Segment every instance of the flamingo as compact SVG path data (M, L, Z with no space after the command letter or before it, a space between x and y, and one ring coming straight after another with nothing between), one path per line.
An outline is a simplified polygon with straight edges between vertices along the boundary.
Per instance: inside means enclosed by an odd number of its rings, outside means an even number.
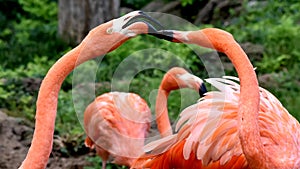
M168 112L167 103L168 97L171 91L176 90L182 88L188 88L193 89L198 92L201 97L205 92L206 94L206 88L203 82L203 80L194 75L191 74L183 68L179 67L174 67L168 71L164 76L159 87L158 92L156 99L156 105L155 109L157 126L160 133L163 138L172 134L172 131L170 123L168 116Z
M85 146L92 148L96 148L96 152L102 159L102 168L106 169L106 163L109 157L113 157L115 163L120 165L131 166L135 158L142 154L142 148L144 145L144 140L150 130L151 112L145 100L135 93L115 92L112 92L103 94L95 99L86 109L84 113L84 126L87 137L85 141Z
M156 21L147 15L140 11L134 11L114 20L107 22L96 27L92 30L89 33L85 38L78 46L67 53L52 66L45 77L42 83L38 94L36 116L35 129L31 145L25 159L19 168L22 169L42 169L46 167L52 148L54 128L57 106L57 101L58 93L62 83L66 76L80 64L88 60L105 54L115 49L127 40L140 34L150 33L154 29L155 29L153 25L158 23Z
M208 28L202 30L189 32L179 31L160 31L161 37L168 36L173 42L181 42L194 44L215 49L226 54L232 62L238 73L240 85L231 80L239 80L233 77L209 79L207 81L220 90L207 93L198 103L187 108L180 114L180 118L176 127L178 133L150 143L145 146L145 151L150 151L150 153L143 156L135 162L132 168L180 168L223 169L231 168L242 169L296 169L300 168L300 123L292 116L288 112L272 94L263 88L259 88L255 72L247 56L232 36L227 32L213 28Z
M86 146L92 148L96 148L96 152L102 159L102 168L105 169L108 158L112 156L114 164L129 166L131 167L136 158L143 154L143 150L144 142L150 128L151 112L145 100L136 94L132 93L116 92L111 92L103 94L95 99L86 109L84 113L84 126L87 137L85 141ZM163 120L161 114L162 110L168 115L167 109L167 105L162 103L166 103L167 96L172 90L176 90L182 88L190 88L196 90L202 95L206 90L203 81L199 78L191 74L184 69L179 67L173 67L164 76L159 87L159 93L163 95L158 95L156 102L156 114L160 117L157 121L158 126L166 126L166 124L160 124L160 122L170 122L167 120ZM167 118L168 116L163 116Z

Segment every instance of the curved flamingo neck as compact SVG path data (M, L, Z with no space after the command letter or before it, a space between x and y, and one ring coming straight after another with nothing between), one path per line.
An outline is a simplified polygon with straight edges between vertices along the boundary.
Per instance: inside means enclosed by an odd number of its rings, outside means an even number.
M217 29L210 28L199 31L192 32L188 35L189 43L194 43L203 46L216 49L221 52L225 53L232 62L238 74L240 81L240 91L239 111L238 109L239 117L239 138L240 138L243 151L251 168L275 168L275 166L272 167L272 158L268 155L264 149L260 136L258 122L259 103L260 99L258 82L256 76L256 74L252 65L247 56L237 42L233 39L232 35L224 31Z
M157 126L160 133L162 137L168 136L172 134L172 130L168 114L168 106L167 108L168 101L168 97L171 91L176 90L183 88L189 88L195 90L196 90L198 93L202 85L204 89L205 87L202 83L201 79L193 75L188 73L187 71L182 68L175 67L171 69L164 75L164 76L159 87L158 94L156 100L156 107L155 109Z
M156 115L156 120L157 126L161 136L164 137L171 135L172 135L172 129L168 113L168 105L167 107L168 101L168 97L169 95L172 90L176 90L180 88L179 84L173 76L173 70L172 72L168 71L164 76L159 87L158 94L157 94L155 111Z
M47 162L52 149L53 137L54 132L55 122L57 107L57 99L60 88L62 83L68 74L75 69L75 67L79 65L85 61L107 53L112 49L111 47L115 48L121 44L126 38L120 35L116 35L112 38L108 40L102 36L107 36L102 33L106 32L106 28L112 25L110 21L98 27L91 31L85 39L77 47L70 51L58 60L51 68L48 72L43 81L41 85L38 97L37 102L36 118L35 129L31 146L27 155L25 159L19 169L39 169L46 168ZM106 43L108 41L112 41L112 43ZM113 43L114 41L117 43Z
M155 109L157 126L160 133L162 137L168 136L172 134L172 130L168 114L168 109L167 104L168 98L170 91L164 90L160 85L158 92L158 94L156 100L156 105Z
M21 168L45 168L48 161L49 154L51 153L53 140L53 136L55 123L57 104L57 99L60 88L63 81L68 74L75 68L75 64L82 47L82 45L80 45L69 52L61 58L58 62L54 64L45 77L41 85L37 101L36 120L34 133L32 143L26 158L23 162Z

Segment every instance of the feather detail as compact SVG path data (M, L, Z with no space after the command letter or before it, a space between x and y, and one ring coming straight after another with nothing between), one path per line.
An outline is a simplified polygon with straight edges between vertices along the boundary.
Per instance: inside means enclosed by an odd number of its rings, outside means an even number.
M84 116L84 127L87 134L86 145L91 148L96 147L97 154L105 161L111 156L113 162L123 165L131 165L133 159L138 157L143 153L142 148L144 144L145 138L150 127L151 116L151 112L146 102L142 98L137 95L132 93L110 92L97 97L86 109Z
M212 78L205 80L220 91L210 91L195 104L184 109L180 114L180 118L176 125L177 135L173 135L177 138L178 143L170 142L170 148L162 154L151 159L151 161L155 161L155 166L150 168L185 168L195 166L202 169L234 169L249 168L248 164L244 155L238 135L239 128L238 123L238 114L240 94L240 87L238 83L238 78L229 76L221 78ZM298 142L300 134L299 130L300 126L298 121L294 119L274 96L263 88L259 88L261 100L259 110L258 123L260 130L260 134L262 142L266 150L274 146L283 145L277 148L277 152L272 152L276 157L276 154L286 154L285 160L297 159L300 155L300 143ZM164 148L169 146L163 142ZM168 156L173 157L170 161ZM289 153L294 155L288 156ZM172 164L165 164L169 162Z
M144 152L149 152L150 150L152 154L159 154L163 153L167 150L175 143L176 143L177 139L177 135L175 134L173 135L172 135L164 137L163 138L156 141L151 142L143 147Z

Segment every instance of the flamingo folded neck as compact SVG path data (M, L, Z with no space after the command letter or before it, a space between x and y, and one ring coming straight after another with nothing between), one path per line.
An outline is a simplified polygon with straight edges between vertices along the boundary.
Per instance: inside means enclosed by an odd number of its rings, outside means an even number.
M160 133L162 137L164 137L172 134L172 130L171 125L169 120L167 104L168 98L170 92L165 90L160 87L159 91L158 89L158 94L156 100L156 107L155 109L157 126Z

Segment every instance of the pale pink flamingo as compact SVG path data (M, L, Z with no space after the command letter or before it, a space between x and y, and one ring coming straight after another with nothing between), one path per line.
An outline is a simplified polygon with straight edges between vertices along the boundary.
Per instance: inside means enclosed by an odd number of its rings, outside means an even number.
M102 168L106 169L106 163L111 157L115 164L129 166L131 166L135 158L142 154L145 139L150 129L151 116L151 112L145 100L136 94L132 93L116 92L112 92L103 94L95 99L86 109L84 113L84 126L87 137L85 141L86 147L95 148L97 153L102 158Z

